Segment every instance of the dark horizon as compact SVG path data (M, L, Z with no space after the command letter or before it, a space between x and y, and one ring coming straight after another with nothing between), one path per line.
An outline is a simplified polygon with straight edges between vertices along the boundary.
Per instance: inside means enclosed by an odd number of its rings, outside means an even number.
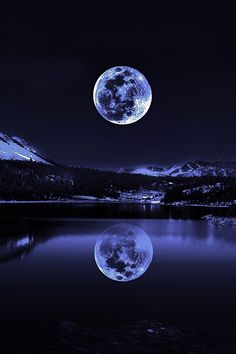
M235 158L236 105L235 100L236 56L235 32L232 3L219 4L214 2L214 7L208 2L201 6L196 7L184 4L160 5L158 14L150 4L147 8L126 4L122 12L116 11L115 4L111 7L104 3L96 4L89 3L78 11L75 5L70 8L48 6L47 10L27 8L8 9L6 4L1 14L0 85L0 96L1 132L22 137L36 147L42 153L61 164L106 168L135 167L145 165L156 165L165 166L182 163L194 159L212 161L224 158L229 159ZM133 67L141 71L149 81L153 94L153 101L150 109L146 116L136 123L126 126L117 126L106 121L97 112L93 102L93 87L98 77L107 69L118 65L125 65Z

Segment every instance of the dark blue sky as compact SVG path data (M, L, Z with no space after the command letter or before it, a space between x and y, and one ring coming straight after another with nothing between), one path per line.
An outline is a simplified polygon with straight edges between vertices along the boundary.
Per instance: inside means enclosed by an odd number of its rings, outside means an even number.
M219 3L215 2L200 2L195 6L189 2L185 4L174 1L164 5L146 6L142 3L94 3L88 2L82 6L78 2L42 8L32 7L5 8L1 11L0 32L0 131L10 134L18 135L28 140L52 159L65 164L104 167L136 166L149 163L169 165L174 162L181 162L192 158L213 159L235 157L236 105L236 59L235 22L232 2ZM99 116L94 106L92 96L93 87L99 75L108 68L118 65L127 65L138 69L149 79L153 93L153 102L150 110L146 116L138 122L129 126L112 125Z

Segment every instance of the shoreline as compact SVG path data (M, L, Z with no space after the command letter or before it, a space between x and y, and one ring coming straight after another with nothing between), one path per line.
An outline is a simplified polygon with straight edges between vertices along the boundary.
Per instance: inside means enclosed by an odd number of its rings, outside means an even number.
M40 201L0 201L0 218L16 216L19 217L55 217L98 218L127 219L131 218L138 219L151 219L196 219L200 220L204 215L227 216L232 216L236 217L236 206L220 205L178 204L171 204L130 201L118 201L64 200L60 200Z
M162 203L143 201L133 201L111 200L73 200L67 199L69 200L0 200L0 205L3 204L99 204L129 204L142 205L159 206L182 207L190 207L223 208L225 209L230 208L236 208L236 204L228 205L222 205L200 204L185 204L177 203L179 204L173 203Z
M207 216L203 216L201 219L208 223L208 224L220 226L227 226L225 225L232 226L236 226L236 217L229 217L219 216L205 215Z

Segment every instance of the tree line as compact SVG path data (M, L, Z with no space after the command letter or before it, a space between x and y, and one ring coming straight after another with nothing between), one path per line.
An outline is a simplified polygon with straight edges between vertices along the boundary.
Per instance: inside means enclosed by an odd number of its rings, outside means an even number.
M0 199L5 200L42 200L64 198L69 198L80 195L91 195L97 197L110 197L115 198L119 196L120 191L143 188L150 189L154 180L148 176L136 175L130 175L123 173L117 173L110 171L105 171L94 169L78 167L70 167L58 165L48 165L34 162L14 161L3 161L0 161Z
M236 178L218 177L211 176L186 178L182 177L155 177L135 174L119 173L95 169L79 167L69 167L55 164L49 165L34 162L14 161L8 161L2 160L0 163L0 200L39 200L76 198L78 196L85 195L94 196L100 198L104 197L119 198L120 193L125 191L145 189L156 191L163 191L165 194L163 201L169 203L182 201L201 204L207 203L226 203L236 200Z

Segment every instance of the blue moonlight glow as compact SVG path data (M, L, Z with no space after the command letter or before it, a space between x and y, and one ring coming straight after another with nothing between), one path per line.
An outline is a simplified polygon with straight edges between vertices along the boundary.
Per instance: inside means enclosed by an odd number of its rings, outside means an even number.
M153 249L151 241L147 234L140 228L134 225L125 223L123 224L117 224L110 227L99 237L96 243L94 253L96 264L103 274L112 280L125 282L133 280L138 278L146 272L152 260L153 254Z
M102 117L111 122L116 124L123 125L134 123L143 117L147 112L151 104L152 96L151 88L146 78L136 69L125 66L119 66L109 69L100 76L95 85L93 95L95 106Z

